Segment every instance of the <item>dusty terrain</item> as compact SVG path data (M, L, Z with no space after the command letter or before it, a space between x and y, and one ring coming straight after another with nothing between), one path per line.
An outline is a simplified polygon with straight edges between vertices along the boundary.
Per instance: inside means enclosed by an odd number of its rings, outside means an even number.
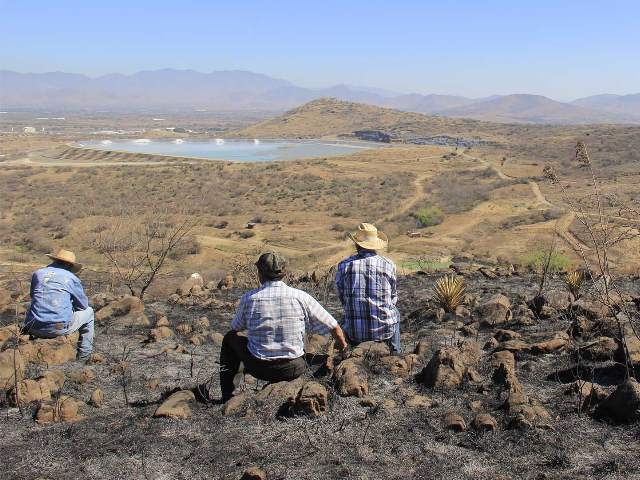
M36 355L25 337L18 348L26 362L25 376L37 386L56 378L56 384L23 393L21 411L14 407L10 379L1 399L0 446L6 478L196 478L237 479L249 467L261 467L271 479L376 478L502 478L507 479L640 478L637 424L603 417L605 399L625 377L616 336L598 305L586 301L573 302L564 288L562 275L550 279L546 293L549 303L538 318L524 303L535 294L536 276L484 265L484 270L497 273L491 281L471 263L455 265L469 287L464 306L454 315L444 315L430 299L434 281L443 274L411 275L398 279L405 356L391 357L374 345L352 352L349 361L357 367L355 378L340 381L340 358L325 355L327 339L315 336L309 339L312 365L302 381L320 390L320 396L304 407L296 406L296 384L274 388L242 375L234 402L224 408L214 402L219 396L217 361L221 336L227 329L238 298L248 285L228 284L219 288L204 279L203 287L182 286L177 294L147 302L144 310L135 302L101 293L91 298L98 312L96 354L89 365L74 363L70 345L40 346ZM338 319L341 314L329 275L310 282L289 281L317 296ZM24 298L15 282L4 285L12 298L3 315L3 324L11 323ZM623 280L629 307L636 317L640 283ZM159 408L176 390L185 399L176 405ZM5 354L11 354L14 340L2 328ZM333 372L320 367L329 357L334 362ZM48 404L59 408L58 418L49 416ZM631 404L617 413L633 415ZM495 301L495 294L504 294L507 300ZM581 294L590 299L587 287Z
M392 135L391 147L328 158L249 164L83 150L69 144L83 138L120 138L128 130L133 138L174 135L145 117L76 118L60 130L34 134L9 133L26 119L3 124L0 142L0 250L0 353L5 381L0 396L0 449L7 478L201 478L239 478L247 467L262 467L271 478L639 478L636 418L615 418L605 400L638 366L640 350L630 331L616 329L611 312L624 311L630 327L637 326L639 301L637 224L639 128L601 125L570 127L506 125L424 116L323 99L289 112L285 116L246 127L255 119L175 118L192 129L182 137L352 137L355 130L376 129ZM226 410L216 403L219 345L240 295L251 285L256 254L273 248L291 259L292 283L313 293L339 319L341 315L329 268L353 250L345 234L363 220L378 224L392 238L388 255L398 264L403 343L408 357L394 358L372 345L341 362L320 337L309 338L308 352L315 352L303 395L300 384L268 388L246 375L239 385L240 398ZM86 265L81 275L98 313L97 355L89 365L73 363L73 340L36 342L14 334L27 302L29 272L43 264L43 254L61 245L74 249ZM611 271L623 293L609 309L595 303L586 281L579 299L568 296L564 273L595 257L591 235L580 220L599 219L590 197L594 178L575 157L574 147L580 139L588 144L606 217L614 232L628 231L630 239L608 246ZM152 230L160 243L173 228L198 220L171 255L142 302L132 299L105 252L115 245L119 261L139 256L135 240ZM455 314L445 314L431 300L433 283L447 271L464 277L469 293ZM544 288L548 305L537 311L530 302L538 291L539 259L552 247L555 272ZM25 367L16 402L15 351L23 357ZM202 286L175 289L194 271L205 277ZM160 413L186 418L156 418L157 409L176 391L182 391ZM625 369L624 345L631 346L631 369Z

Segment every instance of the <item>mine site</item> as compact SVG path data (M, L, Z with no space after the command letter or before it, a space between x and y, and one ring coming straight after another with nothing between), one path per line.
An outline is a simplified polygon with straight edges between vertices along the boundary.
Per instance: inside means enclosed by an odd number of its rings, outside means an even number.
M6 5L10 40L0 50L0 470L6 479L413 479L640 479L640 77L636 64L621 60L638 35L625 19L639 13L637 5L585 6L568 21L568 6L523 2L522 11L503 11L499 5L432 6L406 1L401 13L374 11L366 2L260 6L242 2L217 9L203 1L177 10L162 3L84 5L62 2L46 14L32 5ZM73 24L63 33L51 27L70 17L93 22L92 32ZM573 38L579 34L595 60L587 66ZM531 47L542 21L550 38ZM164 28L176 33L170 38L153 36ZM516 33L495 17L522 26ZM444 45L441 29L458 39ZM558 62L571 73L557 75Z

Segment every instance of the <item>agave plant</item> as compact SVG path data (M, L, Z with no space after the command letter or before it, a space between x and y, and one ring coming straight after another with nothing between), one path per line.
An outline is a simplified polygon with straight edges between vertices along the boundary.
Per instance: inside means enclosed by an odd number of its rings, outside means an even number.
M462 304L466 290L463 278L452 275L446 275L437 281L434 286L434 291L433 300L442 308L447 312L455 312L456 308Z
M584 280L584 276L583 272L579 271L572 271L567 274L565 279L565 283L567 288L572 295L574 299L578 299L580 295L580 291L582 284Z

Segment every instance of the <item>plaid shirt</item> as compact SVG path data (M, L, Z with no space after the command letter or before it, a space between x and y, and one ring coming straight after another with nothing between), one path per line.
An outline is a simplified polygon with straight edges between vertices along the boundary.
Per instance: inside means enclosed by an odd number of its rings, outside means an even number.
M325 334L337 327L338 323L314 298L305 292L288 286L283 281L267 281L259 288L246 293L241 299L234 318L231 323L231 328L236 331L247 330L249 352L255 357L261 360L298 358L304 354L304 339L307 323L315 333Z
M336 276L336 285L344 310L344 318L341 326L351 341L361 342L372 340L377 341L389 339L393 334L393 326L399 322L400 316L397 308L396 269L393 262L371 251L363 251L344 260L338 265Z

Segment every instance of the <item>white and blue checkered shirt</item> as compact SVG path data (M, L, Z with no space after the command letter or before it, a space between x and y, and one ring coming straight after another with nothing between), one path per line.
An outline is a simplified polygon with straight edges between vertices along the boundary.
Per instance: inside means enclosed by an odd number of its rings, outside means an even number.
M248 348L253 356L262 360L298 358L304 354L304 338L307 324L315 333L325 334L337 327L338 323L314 298L304 291L290 287L281 281L266 281L260 288L247 292L241 299L234 318L231 323L231 329L238 331L247 330Z
M338 266L336 277L336 285L344 310L344 318L341 326L351 341L360 342L373 340L378 341L389 339L393 336L394 326L401 319L397 307L396 269L393 262L371 251L363 251L344 260Z

